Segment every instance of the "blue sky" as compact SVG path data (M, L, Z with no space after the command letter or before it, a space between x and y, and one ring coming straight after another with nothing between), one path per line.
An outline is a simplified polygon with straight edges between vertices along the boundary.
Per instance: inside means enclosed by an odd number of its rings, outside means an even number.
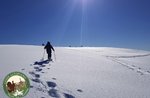
M85 46L116 47L120 47L141 49L150 50L150 5L149 7L150 1L148 0L0 0L0 44L31 44L40 45L47 42L49 40L53 45L58 46L70 46L68 45L77 46L83 45Z

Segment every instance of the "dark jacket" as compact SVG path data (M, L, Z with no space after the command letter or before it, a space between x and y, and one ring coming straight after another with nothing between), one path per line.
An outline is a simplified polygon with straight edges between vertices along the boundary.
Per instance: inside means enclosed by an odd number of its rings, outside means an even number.
M51 54L52 50L51 52L51 48L54 52L55 51L52 45L48 42L44 48L45 50L46 48L47 53L50 54Z

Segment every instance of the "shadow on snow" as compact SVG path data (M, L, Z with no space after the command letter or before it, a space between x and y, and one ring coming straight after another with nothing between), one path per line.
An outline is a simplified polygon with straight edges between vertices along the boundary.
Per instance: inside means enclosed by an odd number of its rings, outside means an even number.
M40 65L47 64L51 61L49 60L46 60L42 61L38 61L34 62L34 65Z

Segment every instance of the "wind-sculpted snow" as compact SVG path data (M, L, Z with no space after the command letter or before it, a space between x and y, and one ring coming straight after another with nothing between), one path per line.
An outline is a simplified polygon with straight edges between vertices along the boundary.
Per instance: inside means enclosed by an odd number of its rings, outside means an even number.
M127 56L106 56L106 57L119 58L132 58L141 57L150 56L150 54L145 54L141 55L137 55Z
M55 51L56 57L53 53L52 56L53 62L47 62L47 57L46 53L43 60L43 57L44 47L40 46L16 45L0 45L0 66L2 66L0 69L0 83L2 84L5 76L9 73L15 71L20 71L27 75L30 80L30 90L25 98L149 98L150 96L150 52L148 51L129 49L118 48L98 47L55 47ZM0 90L0 96L3 98L7 98L2 88Z

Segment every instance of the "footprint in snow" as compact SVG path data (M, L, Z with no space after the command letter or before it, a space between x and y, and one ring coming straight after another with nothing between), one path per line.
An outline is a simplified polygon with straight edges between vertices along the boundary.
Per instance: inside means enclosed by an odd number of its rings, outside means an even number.
M20 69L23 70L25 70L25 68Z
M39 74L35 74L36 79L37 78L40 78L40 75Z
M37 83L41 83L42 82L38 79L31 79L32 81Z
M83 90L79 89L76 90L79 92L83 92Z
M30 88L33 88L32 84L31 86L30 84Z
M42 71L42 69L38 68L40 69L37 69L34 71L38 72Z
M146 71L149 73L150 73L150 71Z
M37 78L40 78L40 75L33 72L29 72L29 75L30 73L33 77Z
M64 97L67 98L76 98L74 96L66 93L64 93Z
M44 73L46 72L42 72L40 73Z
M56 80L56 78L51 78L54 80Z
M131 65L133 67L137 67L135 65Z
M57 84L53 82L49 81L47 83L48 87L49 87L53 88L57 86Z
M34 67L34 69L39 69L39 67Z
M40 65L40 67L45 67L47 65Z
M50 89L48 92L49 96L57 98L60 98L59 94L58 94L56 89Z
M136 72L141 74L139 75L144 75L144 73L140 71L138 71Z
M134 70L134 68L129 67L129 69Z
M32 71L30 72L28 73L32 75L36 74Z

